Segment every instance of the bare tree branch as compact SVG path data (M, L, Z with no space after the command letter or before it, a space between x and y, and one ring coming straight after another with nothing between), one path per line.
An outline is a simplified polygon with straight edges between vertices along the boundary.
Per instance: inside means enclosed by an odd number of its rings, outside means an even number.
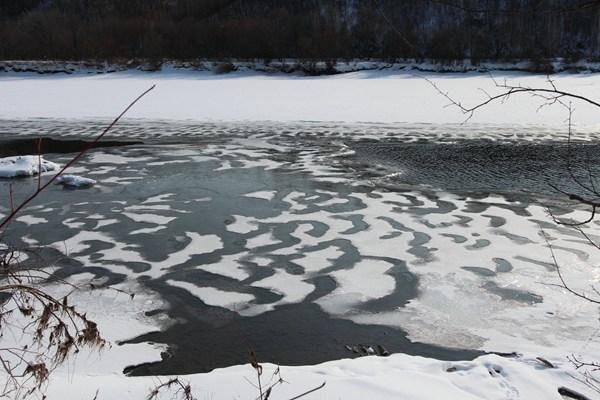
M490 75L496 87L502 91L498 94L492 95L487 94L488 98L472 106L466 106L454 98L447 92L441 90L437 84L428 78L421 76L421 78L427 81L435 90L449 101L448 106L454 106L460 109L463 114L467 115L467 121L471 119L474 114L474 112L490 104L498 101L503 102L509 99L512 95L527 94L543 99L545 105L551 105L563 98L569 98L576 99L600 108L600 103L584 96L575 93L558 90L552 81L550 81L551 87L547 88L539 87L532 87L516 86L510 85L506 82L500 83L491 75Z

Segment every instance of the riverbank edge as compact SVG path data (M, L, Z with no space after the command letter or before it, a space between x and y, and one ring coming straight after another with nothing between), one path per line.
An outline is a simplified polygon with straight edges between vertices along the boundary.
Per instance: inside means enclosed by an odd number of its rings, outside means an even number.
M199 59L190 60L111 60L0 60L0 73L61 74L71 75L76 74L106 74L115 72L130 71L156 72L161 71L208 71L217 74L224 74L236 71L295 74L308 76L331 75L351 72L381 70L394 71L409 71L447 73L510 71L526 72L543 74L566 73L589 73L600 72L600 61L592 60L568 60L560 58L541 60L514 60L501 62L492 60L423 60L407 59L386 61L369 59L349 60L318 60L296 59L260 60L230 59Z

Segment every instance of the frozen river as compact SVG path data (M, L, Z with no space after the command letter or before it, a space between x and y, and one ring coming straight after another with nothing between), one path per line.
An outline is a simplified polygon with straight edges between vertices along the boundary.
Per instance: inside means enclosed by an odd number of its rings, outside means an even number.
M547 183L572 191L573 184L565 168L568 157L578 175L597 174L591 159L598 154L598 144L592 141L575 143L569 152L564 139L548 130L474 125L287 123L208 123L129 120L112 132L114 139L141 140L142 144L93 150L69 172L98 180L97 186L84 190L50 189L11 226L7 236L16 246L33 248L35 254L56 265L56 276L69 277L88 272L100 286L136 281L162 299L161 307L146 312L162 329L128 341L168 344L163 362L144 365L132 371L136 374L193 373L246 362L249 348L275 363L299 365L355 356L344 345L384 346L387 350L444 359L471 359L483 351L514 352L553 349L559 354L585 352L600 354L598 347L589 341L596 333L597 308L574 299L555 285L558 279L541 228L546 233L569 280L582 288L598 280L600 253L573 231L554 224L545 209L549 204L558 215L585 219L585 211L572 211ZM21 137L90 138L103 121L36 119L3 121L0 141ZM34 180L16 180L14 190L20 197L33 188ZM46 154L51 161L66 162L69 154ZM0 197L8 198L8 181L0 181Z

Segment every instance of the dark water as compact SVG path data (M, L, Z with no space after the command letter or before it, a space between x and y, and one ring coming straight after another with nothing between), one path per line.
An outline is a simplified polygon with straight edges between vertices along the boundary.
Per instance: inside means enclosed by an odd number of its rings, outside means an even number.
M430 344L411 342L402 329L377 325L360 324L326 313L318 304L339 286L331 274L351 270L362 261L379 260L390 264L385 274L396 282L393 293L359 303L352 312L376 314L401 308L419 294L419 277L407 269L407 262L427 263L439 250L429 247L433 226L405 224L424 215L457 213L455 203L438 195L439 189L470 198L467 215L458 217L456 226L466 226L480 214L499 235L510 236L517 247L530 239L503 230L505 217L486 214L489 204L482 201L492 194L503 194L510 202L498 205L516 216L527 215L527 206L555 194L548 182L570 191L580 190L565 169L566 161L583 181L598 174L598 143L579 143L568 148L564 142L515 142L514 135L505 134L511 140L473 140L431 132L429 140L417 140L420 131L394 131L389 127L337 127L306 124L280 126L264 125L174 124L158 122L125 125L114 137L143 138L144 144L95 150L78 164L84 174L101 182L88 190L65 190L56 185L34 202L26 214L48 221L33 226L17 221L11 226L8 238L15 246L28 247L24 238L37 240L42 246L67 241L81 231L105 234L83 242L87 247L54 261L58 278L86 271L113 284L133 279L159 294L169 307L149 314L166 314L177 323L160 332L150 333L129 341L165 343L171 347L163 362L127 369L133 375L192 373L247 362L251 348L264 360L287 365L301 365L354 356L344 345L382 345L390 351L454 360L475 358L480 352L467 349L450 349ZM370 229L363 216L370 204L359 195L376 200L391 189L399 205L393 214L378 217L389 224L391 232L379 232L381 241L410 237L407 251L393 254L363 254L351 237ZM8 121L0 138L10 140L20 129L25 136L40 131L60 137L87 137L102 124L96 122L46 121ZM168 284L172 280L252 296L249 307L277 304L271 310L246 317L227 307L210 305L187 290ZM532 304L544 301L536 294L497 286L494 276L513 273L511 264L498 255L492 267L466 263L463 268L482 278L482 287L504 300ZM152 266L191 244L188 232L219 236L221 248L197 253L158 272ZM314 287L301 301L285 303L286 292L253 284L282 272ZM313 274L298 261L328 247L342 253L329 266ZM238 254L245 278L207 271L202 267L218 265L225 257ZM490 245L489 241L458 235L450 235L455 244L475 251ZM236 215L256 219L256 229L244 234L230 230ZM161 224L131 219L138 211L174 219ZM32 179L14 181L16 196L24 196L36 184ZM304 245L294 232L303 224L313 227L306 234L318 244ZM335 219L346 221L351 227L326 240ZM167 200L151 203L169 207L154 210L143 204L154 196L169 194ZM120 245L140 255L136 260L118 259ZM40 251L42 258L53 261L63 252L59 248ZM274 191L272 200L245 196L255 191ZM269 232L272 239L256 247L248 243ZM363 135L389 129L381 140L365 139ZM8 181L0 181L0 197L8 197ZM48 155L49 160L66 162L68 155ZM284 222L269 222L269 218L290 214ZM321 175L315 174L311 162L325 168ZM97 226L101 219L116 219L111 225ZM326 221L316 217L323 211L334 217ZM267 265L260 265L255 257L267 258ZM389 139L391 131L406 140Z
M278 306L276 310L254 317L239 318L234 315L217 315L192 296L166 296L176 310L169 315L188 319L185 324L178 324L163 332L144 335L134 339L130 343L144 342L169 343L174 345L161 363L146 364L125 370L131 375L184 374L198 372L207 372L213 369L249 362L249 354L252 349L262 359L280 365L301 365L314 364L337 359L359 357L344 347L349 344L371 346L375 349L377 344L382 345L389 351L447 360L458 360L473 359L483 352L449 348L410 341L402 330L383 326L356 324L343 319L333 318L322 311L317 305L307 301L298 304ZM202 317L198 317L199 312L206 314Z
M600 175L600 165L597 161L600 156L600 146L597 142L568 144L564 142L516 143L502 143L486 140L461 140L454 143L442 143L354 142L349 145L356 153L356 159L370 165L375 164L382 165L399 174L391 179L404 184L413 185L425 184L435 188L460 192L477 191L491 193L522 192L537 195L555 195L560 194L551 186L556 186L571 193L586 194L584 189L577 185L573 177L589 188L600 187L597 179Z

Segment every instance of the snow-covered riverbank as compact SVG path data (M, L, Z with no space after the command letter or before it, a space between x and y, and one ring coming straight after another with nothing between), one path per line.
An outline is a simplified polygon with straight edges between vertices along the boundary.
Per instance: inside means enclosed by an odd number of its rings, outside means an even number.
M483 356L471 362L444 362L432 359L395 354L387 358L371 356L356 360L340 360L313 366L280 368L281 377L286 381L273 389L270 399L289 399L325 384L323 388L302 398L313 400L328 400L332 399L355 400L373 399L382 400L429 400L433 399L456 400L494 400L519 399L562 400L570 398L560 396L559 390L564 393L565 389L592 397L594 393L572 377L579 374L567 365L562 364L557 368L547 368L543 362L532 357L509 359L494 355ZM80 399L94 398L97 390L97 400L137 400L146 398L152 389L161 383L169 381L169 377L143 377L131 378L115 375L93 376L78 376L75 380L64 374L54 379L65 381L49 386L48 398L73 398L75 392ZM190 383L195 399L255 399L259 397L255 372L250 365L240 365L211 372L180 377L184 384ZM278 376L274 374L278 367L271 364L264 364L263 385L268 387L277 381ZM162 392L158 399L173 399L178 386L174 385Z
M383 70L394 71L411 71L451 73L507 71L517 71L533 73L581 73L600 72L600 62L582 59L575 61L562 58L543 60L518 60L506 61L484 60L443 60L427 59L423 60L407 59L388 60L366 59L331 60L321 61L302 59L253 60L233 59L200 59L184 61L170 60L124 60L112 62L99 60L73 61L49 60L0 60L0 72L26 74L64 74L68 75L87 74L106 74L127 71L137 71L152 72L173 70L186 71L201 71L219 73L227 73L235 71L266 73L280 73L310 75L331 75L350 72Z

